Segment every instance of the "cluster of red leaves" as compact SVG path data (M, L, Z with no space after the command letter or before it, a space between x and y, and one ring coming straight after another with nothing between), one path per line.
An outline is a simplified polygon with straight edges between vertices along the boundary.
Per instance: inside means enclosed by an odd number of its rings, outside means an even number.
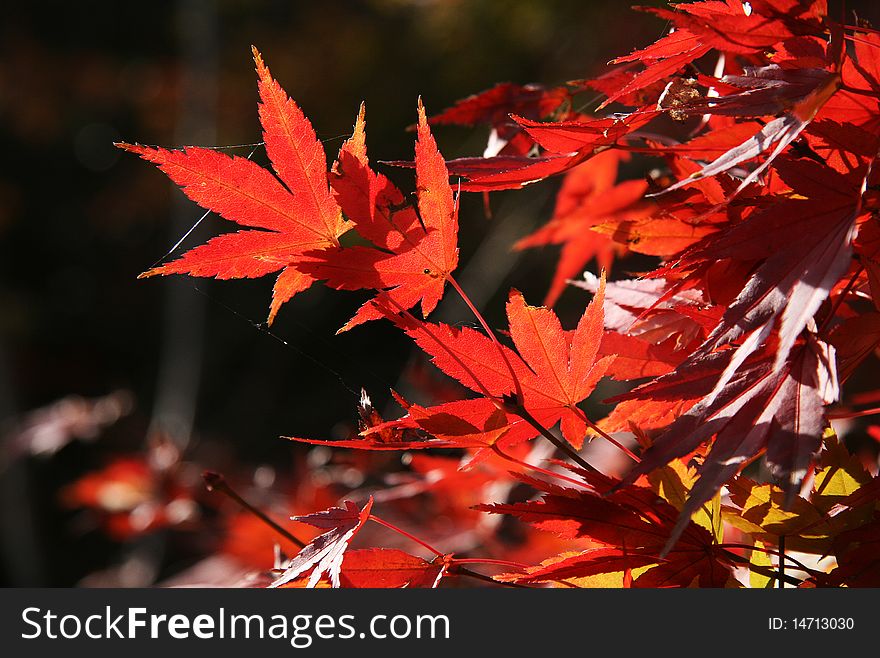
M499 85L429 119L420 101L414 162L416 203L369 165L363 106L332 167L306 116L273 79L256 50L264 144L274 172L208 148L167 149L121 145L160 167L194 202L248 229L219 236L143 276L178 273L227 279L278 274L269 314L270 324L283 304L318 280L336 290L366 290L374 294L341 330L383 317L405 332L439 369L475 394L426 407L396 397L407 413L387 421L362 402L360 435L344 441L296 439L307 443L370 450L454 449L461 457L429 471L414 470L413 486L449 502L465 487L512 496L529 487L535 499L479 505L476 510L518 518L534 547L524 565L510 548L472 558L438 550L372 514L373 498L296 519L326 530L286 563L275 585L434 586L456 574L480 577L463 565L477 561L515 569L494 579L512 585L736 586L746 582L812 585L877 585L880 570L872 552L880 536L877 463L866 470L835 438L829 422L849 412L828 408L841 400L841 386L880 346L880 236L877 160L880 147L880 31L834 22L824 0L712 0L650 10L673 27L654 44L614 61L619 67L596 79L555 87ZM489 326L452 276L458 264L458 201L448 178L462 191L489 192L519 188L554 175L564 175L552 219L514 248L561 245L560 262L544 303L552 307L567 285L594 257L603 271L629 252L659 257L659 266L637 278L611 281L588 274L577 285L595 294L575 328L566 331L552 308L530 306L515 289L507 302L508 326L501 332ZM484 156L444 161L429 125L491 125L490 144ZM434 554L430 561L391 549L345 550L370 520L393 529ZM620 481L597 470L580 452L593 437L612 442L633 462ZM638 385L611 400L616 406L606 419L590 420L581 405L603 376ZM427 321L449 285L469 305L481 329ZM624 110L605 116L575 112L573 96L587 88L598 90ZM536 437L549 440L567 460L542 466L525 461ZM620 162L649 160L666 171L643 180L620 180ZM564 542L546 545L557 553L535 564L540 545L528 528L551 532ZM487 516L471 512L454 518L472 533ZM785 554L786 548L812 557L812 566ZM725 530L739 541L724 543Z

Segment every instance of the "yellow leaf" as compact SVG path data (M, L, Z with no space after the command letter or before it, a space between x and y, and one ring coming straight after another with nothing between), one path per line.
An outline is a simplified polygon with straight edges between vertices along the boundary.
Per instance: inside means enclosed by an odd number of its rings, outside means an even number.
M859 487L872 479L856 456L852 455L838 439L832 428L825 430L824 438L825 448L822 456L819 469L816 475L813 488L812 502L824 512L828 510L842 498L856 491Z
M826 554L832 551L832 540L843 531L863 524L870 520L873 511L869 506L830 517L824 513L838 500L839 496L824 496L814 494L811 501L795 496L790 509L784 509L785 493L779 488L768 484L760 485L741 475L728 485L734 507L724 507L722 514L725 521L756 539L775 544L780 536L785 535L788 549L817 554ZM828 477L837 478L845 484L845 479L839 473Z
M680 460L674 460L665 466L654 470L647 477L652 489L661 497L677 509L681 510L697 478L695 469L689 468ZM719 544L723 539L723 521L721 511L720 492L693 514L692 521L708 530Z
M751 523L761 527L765 532L775 535L796 535L801 528L820 521L822 515L811 503L799 497L795 497L790 509L787 510L783 507L786 495L781 489L769 484L759 485L746 477L738 477L729 486L732 501L741 509L740 516Z
M753 569L750 569L750 587L755 588L772 588L775 581L768 576ZM750 560L750 566L754 566L768 570L772 568L770 555L762 550L752 550ZM764 548L765 544L759 541L755 542L756 549Z
M624 572L619 571L584 577L566 579L562 582L581 588L623 588ZM631 569L632 581L636 580L639 576L655 565L650 565Z

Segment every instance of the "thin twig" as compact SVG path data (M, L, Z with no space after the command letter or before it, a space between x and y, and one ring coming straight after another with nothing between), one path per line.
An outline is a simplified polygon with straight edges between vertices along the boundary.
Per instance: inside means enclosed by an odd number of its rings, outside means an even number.
M856 411L846 411L842 410L829 412L825 415L827 419L832 420L848 419L880 414L880 407L874 407L872 408Z
M727 554L727 558L734 562L748 567L752 570L771 579L777 578L778 574L773 570L763 566L753 564L750 560L734 553L728 552ZM784 581L797 587L797 586L801 585L801 581L789 575L785 574L783 575Z
M483 564L510 567L524 571L528 568L528 565L512 561L486 558L453 558L452 562L457 565L466 564Z
M732 543L724 542L726 543L717 544L716 547L724 549L736 548L753 551L757 551L785 559L792 563L798 569L812 575L823 575L822 572L818 571L807 566L797 559L778 550L746 544Z
M863 266L859 266L855 271L849 280L832 307L819 330L820 333L824 331L835 316L837 311L844 301L846 297L852 289L859 276L860 276L864 268Z
M257 508L243 498L234 490L229 485L226 481L224 475L211 471L206 471L202 474L208 491L218 491L224 494L233 500L243 508L255 516L276 532L300 548L306 547L306 543L299 539L272 519L261 510Z
M778 571L778 578L777 580L778 588L784 588L785 572L785 541L786 537L783 535L779 535L779 548Z
M603 430L600 427L587 417L585 412L578 407L574 407L580 414L585 423L598 434L620 450L627 456L637 463L641 463L641 459L629 449Z

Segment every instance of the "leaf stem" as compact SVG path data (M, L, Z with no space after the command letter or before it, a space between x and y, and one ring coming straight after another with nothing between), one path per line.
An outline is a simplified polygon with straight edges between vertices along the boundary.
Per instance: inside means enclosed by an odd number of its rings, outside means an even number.
M208 491L217 491L224 494L276 532L300 548L306 547L306 543L299 539L271 518L261 510L257 508L243 498L234 490L230 486L223 475L212 471L205 471L202 476Z
M636 463L640 463L641 461L640 457L603 430L591 420L587 416L585 412L578 407L574 406L573 408L582 418L588 426L598 434L620 450Z
M878 98L878 93L873 91L860 89L852 87L848 85L841 85L840 90L857 95L865 96L870 97L875 99ZM854 41L859 42L860 40L847 37Z
M471 311L497 349L508 370L513 382L518 403L523 402L523 393L521 384L501 344L481 313L475 306L469 297L451 274L447 274L446 279L455 290Z
M819 332L824 332L828 325L833 319L837 311L842 304L854 285L856 281L861 274L865 266L859 266L853 274L826 317L821 326Z
M873 415L880 414L880 407L874 407L872 408L856 411L832 411L825 414L826 418L830 420L837 420L855 418Z
M455 564L483 564L503 566L519 569L524 571L527 569L527 565L516 562L504 560L484 558L453 558L452 562Z
M445 554L435 548L429 544L406 531L389 522L386 521L372 514L370 514L369 519L387 528L396 532L401 535L422 546L439 557L445 557Z
M454 567L448 572L455 575L463 575L496 585L515 588L530 589L534 589L533 587L519 583L498 581L491 577L471 570L464 567Z
M549 477L562 480L580 487L584 487L584 483L559 473L554 472L536 465L526 462L515 457L504 451L495 444L492 444L492 449L498 456L505 460Z
M471 369L464 362L458 355L429 329L427 323L418 319L408 310L401 305L395 300L389 296L384 296L383 298L398 308L400 314L406 317L416 324L420 325L423 331L436 343L445 350L470 377L482 395L492 401L498 409L505 410L503 402L490 392Z
M549 441L561 451L567 455L570 459L589 472L598 473L599 471L585 460L568 444L554 435L531 415L522 404L517 403L510 406L510 410L517 414L536 429L545 438Z

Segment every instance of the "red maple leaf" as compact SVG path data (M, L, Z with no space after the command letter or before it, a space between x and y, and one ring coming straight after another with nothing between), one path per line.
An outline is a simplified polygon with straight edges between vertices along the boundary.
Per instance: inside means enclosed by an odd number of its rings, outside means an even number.
M472 446L477 435L484 434L483 445L494 443L503 436L507 445L536 437L540 430L505 408L503 399L520 389L522 393L522 408L544 427L551 427L560 421L564 438L578 449L582 445L588 424L585 414L578 406L590 394L613 360L612 356L599 357L599 348L603 335L602 320L603 286L598 291L574 330L565 331L553 310L528 305L518 291L512 291L507 304L510 334L517 351L504 347L499 348L484 334L466 327L459 329L448 325L417 322L399 314L393 306L385 306L385 313L404 330L444 373L485 397L453 402L429 408L413 407L403 424L414 425L441 439L467 438Z
M260 117L266 150L276 175L247 159L228 156L216 150L193 147L178 151L127 144L118 145L159 166L195 202L229 220L252 229L221 235L191 250L175 261L151 269L140 276L186 274L224 279L260 277L280 270L274 289L268 320L272 322L280 307L294 295L310 286L314 280L292 264L304 251L337 246L340 237L348 228L329 190L324 149L307 118L271 76L259 53L254 49L261 98Z
M333 173L333 189L346 215L352 219L359 233L378 248L359 246L310 253L298 266L316 279L325 279L328 286L337 289L353 290L366 288L384 292L386 298L402 309L408 309L420 302L423 315L427 316L439 303L449 276L458 264L458 207L448 180L449 175L427 122L424 108L419 100L419 119L415 161L418 211L404 203L404 196L386 177L370 170L366 152L364 111L362 106L352 137L343 145ZM383 317L374 305L368 301L342 329L346 330L365 321Z

